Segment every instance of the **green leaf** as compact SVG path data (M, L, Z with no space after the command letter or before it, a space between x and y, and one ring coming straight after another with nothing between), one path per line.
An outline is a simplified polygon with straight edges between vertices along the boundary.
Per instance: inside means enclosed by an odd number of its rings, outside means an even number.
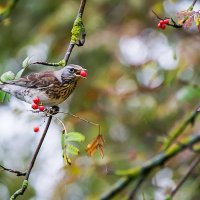
M5 82L9 80L14 80L15 78L15 74L11 71L7 71L9 72L5 72L5 73L1 75L0 80L3 82Z
M19 79L22 75L25 69L24 67L22 70L21 68L20 72L19 70L15 77L15 79Z
M191 101L191 100L196 98L200 98L200 88L189 86L185 86L187 87L184 87L177 92L176 96L179 101Z
M169 196L164 199L166 200L171 200L173 199Z
M82 134L78 132L70 132L66 134L65 137L65 141L68 142L81 142L85 140L85 136Z
M30 64L31 57L29 57L25 58L25 59L22 63L22 67L25 68L29 66Z
M3 103L6 95L6 92L0 91L0 103Z
M67 154L63 152L63 158L66 165L71 165L72 164L71 160Z
M72 144L68 144L66 148L66 152L69 153L73 155L78 155L79 153L79 149L73 145Z
M0 91L0 103L7 102L10 100L10 94L7 93L3 91Z

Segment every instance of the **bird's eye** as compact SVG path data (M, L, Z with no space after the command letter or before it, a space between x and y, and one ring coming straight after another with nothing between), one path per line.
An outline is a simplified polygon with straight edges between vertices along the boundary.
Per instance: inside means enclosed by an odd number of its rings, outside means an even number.
M76 71L72 68L69 69L71 73L74 73Z

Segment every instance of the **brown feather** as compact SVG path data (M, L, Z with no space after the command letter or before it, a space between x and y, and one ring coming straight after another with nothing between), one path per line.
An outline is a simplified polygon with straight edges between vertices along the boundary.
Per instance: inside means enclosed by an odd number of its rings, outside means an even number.
M22 77L16 80L6 82L6 83L20 86L30 88L41 88L46 87L52 84L54 84L59 81L54 75L53 71L45 71L47 72L34 73L24 77Z

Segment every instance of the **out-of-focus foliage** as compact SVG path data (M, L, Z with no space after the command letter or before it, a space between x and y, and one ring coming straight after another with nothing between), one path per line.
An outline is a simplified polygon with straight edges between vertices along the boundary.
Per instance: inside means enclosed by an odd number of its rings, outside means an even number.
M59 163L59 169L54 178L49 177L49 184L55 182L55 186L46 192L41 189L43 185L43 175L45 169L51 170L57 162L53 161L46 165L39 158L34 168L34 176L29 177L34 179L25 195L22 199L56 199L61 200L96 199L118 179L106 172L110 170L123 169L142 163L157 153L162 145L162 138L187 114L198 107L200 96L199 89L200 59L199 55L200 47L200 38L198 30L194 27L188 30L178 29L167 27L164 31L156 28L158 21L151 11L152 9L162 16L173 16L176 20L176 13L189 7L192 1L128 0L91 0L86 3L83 19L87 35L85 44L82 48L76 47L73 52L69 62L78 64L88 69L88 78L80 82L71 99L62 105L62 110L71 112L85 119L101 124L103 134L105 138L105 154L102 160L97 152L93 158L86 157L85 146L81 144L80 150L81 154L76 159L72 159L72 166L63 167L65 163ZM31 61L42 61L57 62L63 59L70 37L70 33L80 2L79 0L46 0L36 1L28 0L24 1L19 0L6 23L0 23L0 73L11 70L16 73L22 68L22 62L27 56L31 57ZM23 136L18 134L23 128L20 124L20 120L24 120L23 113L28 111L24 106L20 109L5 104L0 106L2 119L7 116L8 110L12 111L7 120L8 128L3 129L0 134L10 135L12 115L16 115L19 123L14 123L16 134L2 142L0 136L0 163L21 169L25 169L32 155L36 145L32 131L32 116L26 122L30 127ZM185 173L192 159L192 153L184 152L167 164L166 168L149 177L138 194L141 199L143 194L146 199L162 200L167 190L172 188ZM0 200L7 199L20 185L23 179L0 171ZM65 116L64 122L68 129L84 133L86 139L85 144L93 139L98 133L97 128L77 119ZM183 200L199 200L199 194L200 180L195 172L192 177L187 181L175 198ZM198 120L194 127L187 128L184 134L189 135L198 132L200 127ZM37 71L51 69L44 66L30 66L28 71ZM54 146L50 146L39 153L45 156ZM18 147L15 157L12 148ZM193 10L198 10L200 6L198 2ZM59 132L54 131L54 135L60 137ZM46 144L50 138L46 137ZM122 193L118 200L126 193ZM0 1L3 5L6 1ZM0 129L4 124L0 123ZM47 160L52 158L47 156Z

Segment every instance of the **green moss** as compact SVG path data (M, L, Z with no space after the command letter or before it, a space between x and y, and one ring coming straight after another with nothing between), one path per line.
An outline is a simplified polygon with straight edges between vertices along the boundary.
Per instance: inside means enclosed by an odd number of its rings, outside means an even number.
M140 175L142 171L142 167L138 166L135 167L127 170L118 170L114 173L117 175L122 176L127 176L131 175L131 177L134 177L139 175L139 173Z
M73 27L71 31L72 35L71 38L71 42L74 44L77 42L81 33L84 29L83 22L82 24L82 19L81 17L77 17L74 23Z

